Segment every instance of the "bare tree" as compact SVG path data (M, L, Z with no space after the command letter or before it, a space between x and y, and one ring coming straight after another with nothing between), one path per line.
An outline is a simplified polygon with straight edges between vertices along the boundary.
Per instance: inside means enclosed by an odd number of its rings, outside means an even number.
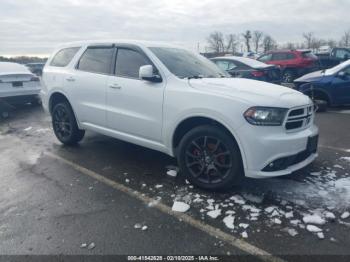
M246 32L242 34L245 40L246 47L248 52L252 51L251 50L250 43L250 41L252 37L250 30L247 30Z
M312 48L313 43L315 40L314 33L312 32L306 32L308 33L303 33L303 36L305 40L307 48L309 49Z
M346 31L342 37L341 41L341 45L345 47L349 47L350 45L350 30L349 30L347 31Z
M336 47L337 45L337 41L336 41L333 39L329 39L326 41L326 45L327 45L332 48Z
M225 51L230 53L235 54L237 50L237 48L239 44L239 36L238 36L234 34L228 34L226 37L226 49Z
M291 50L295 49L296 44L295 46L295 44L291 42L287 42L285 45L286 49L290 49Z
M263 40L263 46L264 52L266 52L277 48L277 44L275 40L270 36L269 35L265 35L265 36Z
M255 49L255 52L258 53L258 50L260 46L260 42L263 40L263 34L264 36L263 32L259 31L257 31L257 30L253 32L253 41Z
M225 51L224 42L224 37L222 33L218 31L214 31L216 32L211 33L207 40L210 48L211 49L217 53L221 53Z

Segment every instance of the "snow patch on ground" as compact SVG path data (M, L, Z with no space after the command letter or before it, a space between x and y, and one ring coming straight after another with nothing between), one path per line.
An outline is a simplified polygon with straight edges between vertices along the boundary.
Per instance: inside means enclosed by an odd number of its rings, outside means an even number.
M313 224L320 225L324 225L326 222L323 218L316 214L312 214L314 215L307 215L303 217L303 222L307 224Z
M223 221L227 228L232 229L234 229L235 228L234 223L235 217L231 215L226 216L223 220Z
M312 225L307 225L306 228L308 231L313 233L322 232L322 229L316 226Z
M221 215L221 209L217 209L207 212L207 215L214 219Z
M172 211L179 212L185 212L189 210L191 206L186 203L178 201L173 202Z
M177 176L177 171L175 170L168 170L167 173L168 176L175 177Z
M350 157L341 157L340 160L342 160L346 161L350 163Z
M346 211L347 212L344 212L341 216L342 219L346 219L350 217L350 213Z

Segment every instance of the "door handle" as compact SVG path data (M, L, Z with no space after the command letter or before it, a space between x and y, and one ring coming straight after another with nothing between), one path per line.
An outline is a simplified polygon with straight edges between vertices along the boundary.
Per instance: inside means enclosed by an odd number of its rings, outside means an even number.
M122 87L120 85L116 84L113 84L109 85L110 88L115 89L121 89Z
M66 78L66 81L70 82L74 82L75 80L75 78L73 77L70 77Z

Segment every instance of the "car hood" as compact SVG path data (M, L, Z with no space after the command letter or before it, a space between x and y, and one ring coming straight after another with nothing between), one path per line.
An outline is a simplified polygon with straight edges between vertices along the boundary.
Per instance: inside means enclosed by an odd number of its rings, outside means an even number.
M317 81L323 78L324 76L324 71L322 70L314 72L313 72L305 75L295 80L294 82L310 82Z
M188 82L192 87L203 92L208 92L214 94L221 95L244 101L251 106L261 106L282 107L286 107L290 108L305 105L310 103L310 99L306 96L299 92L290 88L265 82L239 78L205 78L201 79L192 79Z

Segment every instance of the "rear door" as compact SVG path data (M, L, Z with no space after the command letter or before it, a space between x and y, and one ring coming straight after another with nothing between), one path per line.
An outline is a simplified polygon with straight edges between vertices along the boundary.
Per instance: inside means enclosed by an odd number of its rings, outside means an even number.
M65 87L68 87L70 97L73 102L75 112L80 123L94 127L106 127L106 87L108 79L112 72L112 63L115 49L114 46L108 45L110 46L89 46L81 56L75 68L71 74L67 74L65 78Z
M109 128L127 135L154 141L161 142L162 121L163 109L163 98L165 82L157 83L147 81L139 79L139 70L142 65L154 65L144 52L138 47L131 45L126 45L117 47L115 70L115 76L109 76L107 92L107 122ZM155 68L155 73L158 71Z

